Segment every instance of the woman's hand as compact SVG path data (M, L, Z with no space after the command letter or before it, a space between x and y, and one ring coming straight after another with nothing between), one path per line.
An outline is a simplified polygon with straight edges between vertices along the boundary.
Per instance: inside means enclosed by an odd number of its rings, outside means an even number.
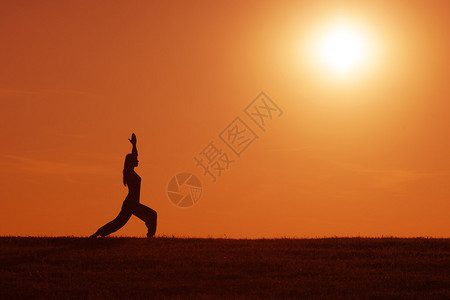
M136 135L133 133L131 137L131 139L127 139L134 145L136 145L137 142Z

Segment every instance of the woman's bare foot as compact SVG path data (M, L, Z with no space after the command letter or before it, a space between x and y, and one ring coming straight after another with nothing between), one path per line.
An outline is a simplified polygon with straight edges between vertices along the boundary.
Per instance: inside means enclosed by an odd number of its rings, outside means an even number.
M98 232L96 232L90 236L89 235L89 239L95 239L99 236Z

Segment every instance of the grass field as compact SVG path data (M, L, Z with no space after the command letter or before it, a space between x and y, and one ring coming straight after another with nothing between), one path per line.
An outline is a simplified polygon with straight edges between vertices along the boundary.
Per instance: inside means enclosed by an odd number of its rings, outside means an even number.
M151 239L129 238L106 238L95 240L80 238L30 238L0 237L0 298L195 298L328 298L332 299L367 298L450 299L450 239L344 238L314 239L264 239L254 240L157 238Z

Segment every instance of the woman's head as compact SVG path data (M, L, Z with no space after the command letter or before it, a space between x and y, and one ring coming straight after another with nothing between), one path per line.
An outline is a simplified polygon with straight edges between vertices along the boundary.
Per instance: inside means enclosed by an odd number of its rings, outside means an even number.
M138 166L138 162L137 156L130 153L131 154L127 154L125 160L123 172L123 183L126 187L128 180L128 175L134 168Z
M138 166L138 162L137 156L130 153L131 154L127 154L125 160L124 169L131 169Z

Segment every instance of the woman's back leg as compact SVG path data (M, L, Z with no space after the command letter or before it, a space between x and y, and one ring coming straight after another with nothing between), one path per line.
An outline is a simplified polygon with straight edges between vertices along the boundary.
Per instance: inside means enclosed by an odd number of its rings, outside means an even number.
M150 237L155 235L157 223L157 215L156 211L140 203L138 203L133 209L132 213L139 218L144 221L148 229L148 231L147 236Z

